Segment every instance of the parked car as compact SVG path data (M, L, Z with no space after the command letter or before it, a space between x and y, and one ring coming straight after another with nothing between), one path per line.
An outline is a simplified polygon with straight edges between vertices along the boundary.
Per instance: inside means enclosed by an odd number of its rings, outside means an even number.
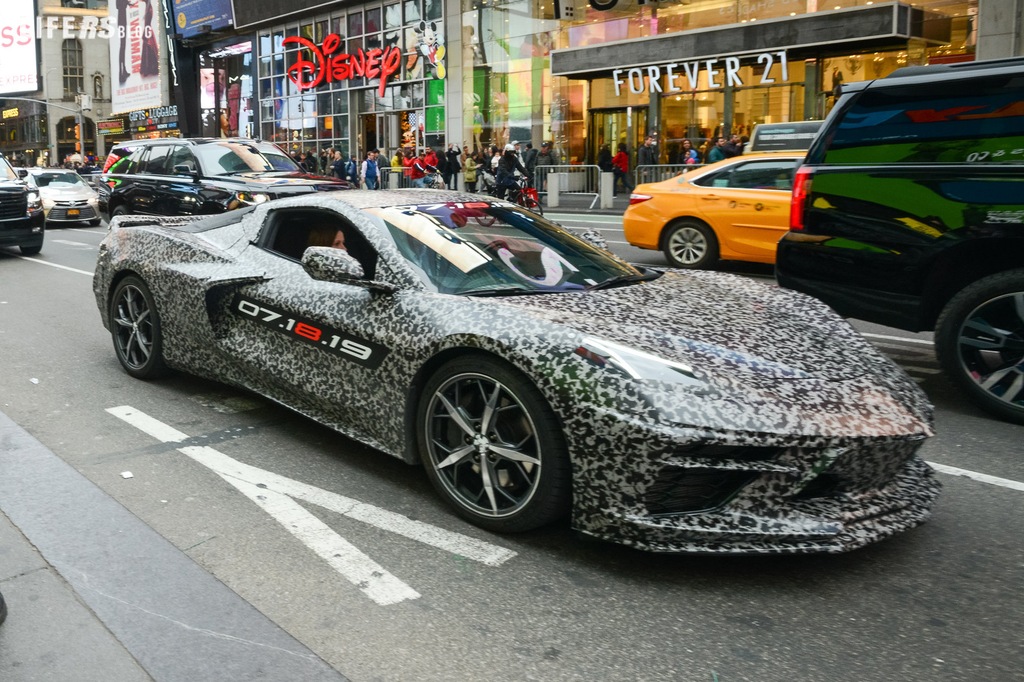
M310 175L284 152L274 145L256 140L233 138L161 138L125 142L115 146L107 157L101 181L108 188L100 194L101 210L109 217L136 213L174 216L216 214L285 196L350 188L346 180Z
M912 331L935 331L935 350L945 372L980 406L1007 420L1024 423L1024 90L1024 58L901 69L884 79L848 84L796 175L790 232L781 240L776 274L779 284L817 296L845 315Z
M399 459L423 465L434 487L459 515L484 528L501 532L527 531L571 513L573 528L592 536L652 551L731 553L842 552L885 538L925 521L939 488L932 471L916 452L932 431L930 406L917 385L825 305L793 291L722 273L637 268L522 207L468 193L417 189L334 192L280 200L202 220L124 216L115 219L99 250L93 285L100 314L120 363L131 376L153 380L173 368L247 388Z
M631 194L630 203L623 216L625 239L635 247L663 251L670 265L680 268L711 269L720 259L774 264L777 242L788 228L793 174L803 157L801 153L764 153L742 155L707 165L661 182L638 185Z
M38 192L28 186L24 179L28 172L24 169L15 170L1 153L0 155L0 246L18 246L22 254L31 255L39 253L42 249L44 238L44 214Z
M86 180L73 170L62 169L30 168L26 177L29 186L35 189L39 194L47 224L87 222L90 226L98 226L101 222L98 206L98 196L96 191Z

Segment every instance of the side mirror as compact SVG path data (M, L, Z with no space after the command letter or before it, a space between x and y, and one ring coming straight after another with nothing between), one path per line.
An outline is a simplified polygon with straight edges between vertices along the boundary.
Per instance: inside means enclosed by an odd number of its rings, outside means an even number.
M22 168L17 170L17 174L19 178L24 179L28 177L28 171Z
M195 181L199 181L199 172L187 164L178 164L174 166L173 171L175 175L182 175L191 177Z
M345 251L331 247L316 246L307 248L302 257L302 263L305 270L313 279L330 282L349 284L390 293L397 289L393 286L385 282L373 281L364 279L365 273L359 261Z

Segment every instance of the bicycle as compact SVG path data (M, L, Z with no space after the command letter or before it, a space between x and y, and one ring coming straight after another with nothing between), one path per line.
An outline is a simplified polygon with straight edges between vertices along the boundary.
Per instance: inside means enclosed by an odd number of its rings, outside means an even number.
M515 185L508 190L508 200L520 206L543 215L543 209L539 200L539 195L537 191L530 182L524 179L517 178Z

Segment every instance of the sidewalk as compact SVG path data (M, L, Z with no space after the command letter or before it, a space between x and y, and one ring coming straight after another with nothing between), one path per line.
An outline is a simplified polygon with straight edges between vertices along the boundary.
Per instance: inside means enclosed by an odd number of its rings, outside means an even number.
M4 682L54 681L95 682L193 682L260 679L344 682L345 678L250 605L0 412L0 587L9 607L8 619L0 628L0 679Z

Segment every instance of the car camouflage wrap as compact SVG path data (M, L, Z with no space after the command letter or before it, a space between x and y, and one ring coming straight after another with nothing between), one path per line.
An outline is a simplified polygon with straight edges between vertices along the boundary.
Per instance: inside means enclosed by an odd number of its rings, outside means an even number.
M437 488L464 518L495 531L525 530L557 518L564 500L575 530L651 551L743 553L839 552L854 549L925 521L940 487L916 451L932 433L930 405L915 383L824 305L803 295L727 274L636 268L527 210L471 195L428 190L342 192L277 201L207 220L122 217L115 220L101 247L93 285L99 309L125 370L144 379L158 375L156 362L253 390L392 456L423 463ZM307 264L331 249L288 247L286 234L329 220L344 229L347 252L333 258L360 261L362 280ZM150 315L131 316L136 308L156 311L158 326L144 326ZM132 354L137 343L146 345L146 356Z

